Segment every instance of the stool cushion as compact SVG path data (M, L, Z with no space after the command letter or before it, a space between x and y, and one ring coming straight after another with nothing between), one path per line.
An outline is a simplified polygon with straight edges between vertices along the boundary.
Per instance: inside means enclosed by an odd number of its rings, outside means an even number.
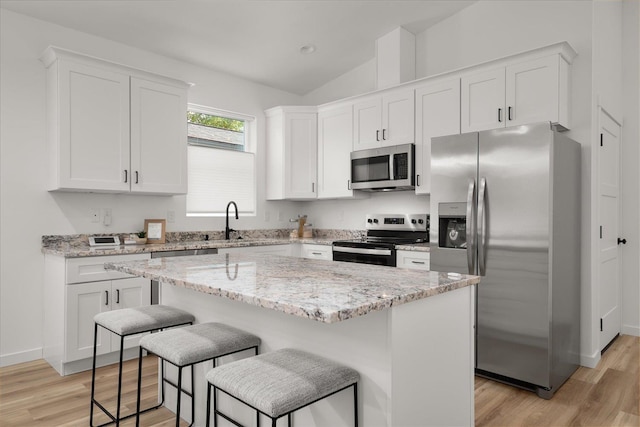
M260 338L249 333L222 323L204 323L180 328L173 329L144 336L140 341L140 346L175 365L182 367L190 365L260 345Z
M187 312L173 307L162 305L151 305L141 307L121 309L100 313L94 316L95 323L119 335L130 335L184 324L195 321L195 317L191 314Z
M282 349L276 351L222 365L209 371L206 376L208 382L250 405L273 418L277 418L357 382L359 378L358 372L328 359L295 349Z

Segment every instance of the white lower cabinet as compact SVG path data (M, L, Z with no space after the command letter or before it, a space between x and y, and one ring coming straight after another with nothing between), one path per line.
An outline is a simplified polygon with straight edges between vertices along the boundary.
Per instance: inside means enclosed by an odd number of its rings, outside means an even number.
M396 253L396 260L398 268L404 268L426 270L430 270L430 256L429 252L412 251L402 250L398 250Z
M112 310L150 305L151 299L151 291L150 280L133 276L118 272L104 270L103 266L104 262L150 259L150 254L103 256L66 259L60 256L45 255L45 294L43 337L43 356L62 376L90 369L93 355L94 316L99 313ZM97 353L99 357L98 366L117 362L120 345L120 338L102 328L98 328ZM141 334L125 339L125 349L131 349L125 357L130 358L137 355L135 348L138 344Z
M313 259L332 260L332 246L328 245L306 244L302 244L301 253L301 257L304 258Z

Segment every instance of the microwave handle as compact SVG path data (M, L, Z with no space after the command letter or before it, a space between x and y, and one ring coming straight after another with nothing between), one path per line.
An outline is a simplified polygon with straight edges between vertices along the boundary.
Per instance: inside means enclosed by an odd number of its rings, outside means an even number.
M389 173L390 179L391 180L393 180L395 177L396 163L396 159L394 155L392 154L390 154L391 161L389 161L389 169L390 175Z

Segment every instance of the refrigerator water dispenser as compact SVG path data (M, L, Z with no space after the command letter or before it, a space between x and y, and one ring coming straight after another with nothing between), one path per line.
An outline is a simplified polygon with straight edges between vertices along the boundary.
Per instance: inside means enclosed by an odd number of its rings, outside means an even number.
M466 203L439 203L438 215L439 221L439 227L438 231L439 241L439 247L443 248L466 249L467 245L466 234Z

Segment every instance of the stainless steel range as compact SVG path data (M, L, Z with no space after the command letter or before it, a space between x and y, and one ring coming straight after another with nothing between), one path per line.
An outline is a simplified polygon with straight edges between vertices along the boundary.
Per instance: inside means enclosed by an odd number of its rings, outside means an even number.
M366 218L366 235L365 239L333 241L333 260L338 261L362 263L391 266L396 267L396 245L422 243L429 241L429 214L368 214Z

